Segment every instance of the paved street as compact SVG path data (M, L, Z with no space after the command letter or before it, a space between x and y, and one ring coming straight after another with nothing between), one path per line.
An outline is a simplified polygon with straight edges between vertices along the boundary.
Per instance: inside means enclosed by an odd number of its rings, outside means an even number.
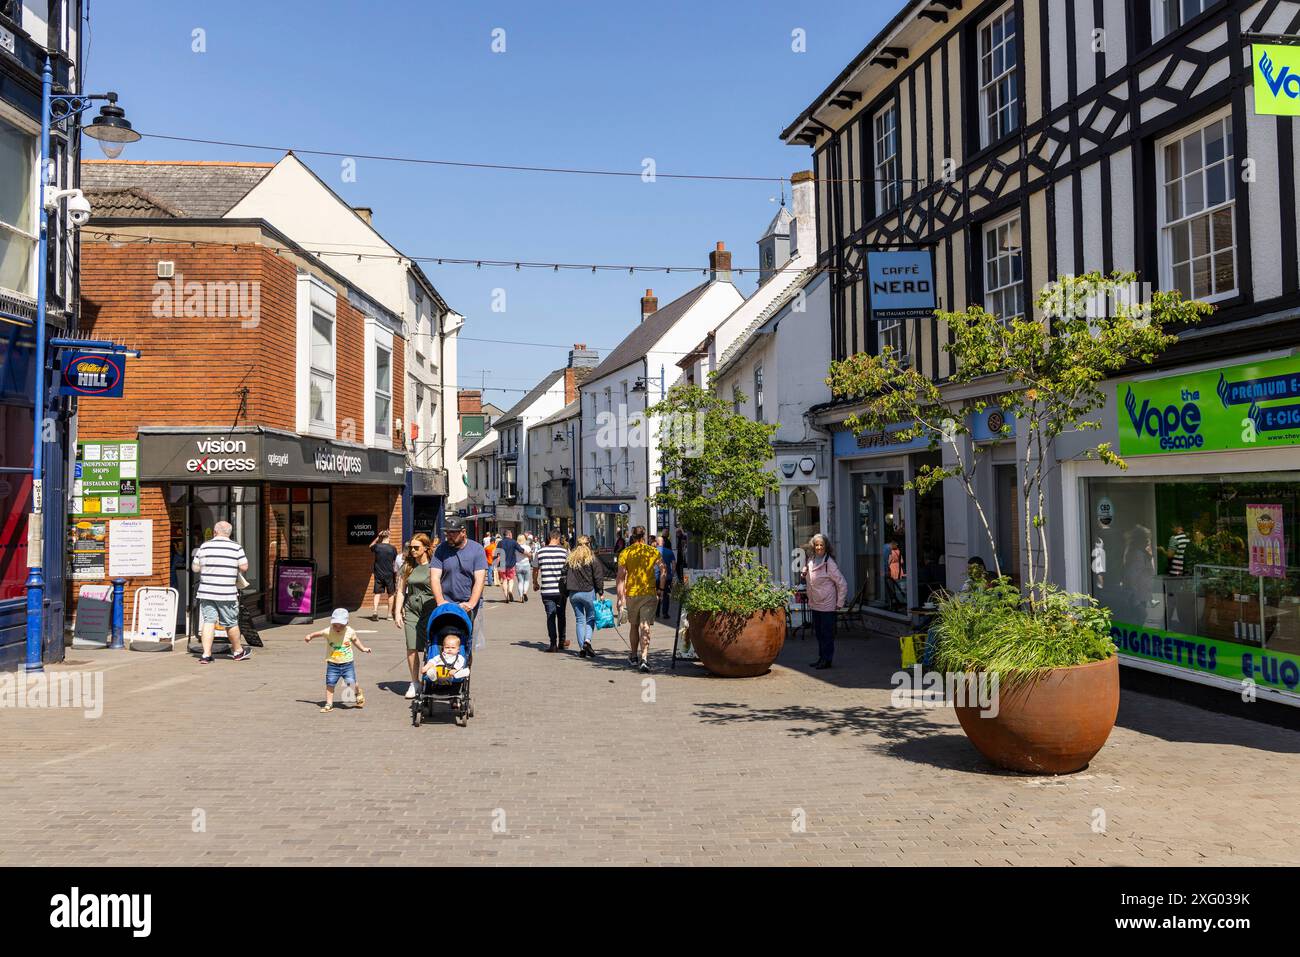
M404 700L401 635L389 624L353 618L376 653L358 658L368 706L321 715L322 648L301 642L304 626L269 630L251 662L199 667L191 656L72 650L67 668L106 670L104 716L90 721L74 710L4 710L0 808L0 864L795 864L1300 864L1300 733L1215 715L1162 699L1127 693L1111 742L1085 772L1061 780L997 774L968 746L951 711L891 708L888 681L897 653L886 641L843 640L836 671L810 672L811 641L791 641L770 676L748 680L716 680L690 664L666 671L672 631L656 627L652 702L613 632L600 633L598 661L544 654L544 620L540 602L488 605L488 643L474 665L476 716L464 730L445 719L414 729Z

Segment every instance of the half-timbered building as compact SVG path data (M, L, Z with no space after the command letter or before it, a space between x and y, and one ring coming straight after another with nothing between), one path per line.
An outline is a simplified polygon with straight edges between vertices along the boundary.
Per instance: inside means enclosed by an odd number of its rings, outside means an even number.
M1071 589L1095 594L1112 608L1125 662L1210 684L1257 683L1261 693L1300 702L1300 426L1288 426L1287 382L1300 386L1300 259L1295 211L1299 133L1293 118L1257 112L1251 46L1300 33L1300 2L1284 0L917 0L906 3L884 29L781 134L788 144L812 148L817 187L819 264L830 272L832 342L837 357L888 345L940 382L951 375L947 327L933 317L872 323L864 259L871 249L933 250L938 306L956 310L977 302L1006 317L1025 313L1051 278L1096 270L1136 272L1139 282L1214 304L1215 312L1151 367L1120 379L1101 434L1062 440L1051 492L1054 531L1049 545L1054 576ZM831 518L845 567L881 622L905 628L935 587L961 585L968 558L991 550L959 488L918 501L905 482L931 454L924 441L906 444L843 430L845 408L813 409L814 421L834 430L836 514ZM1015 436L1000 439L997 420L972 423L973 440L991 445L978 489L999 537L994 553L1014 576L1025 560L1014 492L1019 477ZM1141 411L1190 404L1200 431L1151 437ZM1122 476L1079 455L1096 440L1113 442L1130 461ZM1257 506L1268 507L1270 533L1261 534Z

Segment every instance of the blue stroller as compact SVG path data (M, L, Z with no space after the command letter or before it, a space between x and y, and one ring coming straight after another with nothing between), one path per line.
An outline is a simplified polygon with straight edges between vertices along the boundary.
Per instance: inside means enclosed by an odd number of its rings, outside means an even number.
M419 727L424 718L432 718L435 707L448 706L456 724L464 728L475 712L470 695L470 677L437 682L427 675L423 675L415 697L411 702L412 726ZM419 622L419 633L424 636L425 647L423 664L440 655L444 638L450 633L460 637L462 654L468 667L472 667L473 647L473 625L469 616L458 604L447 602L440 605L426 608Z

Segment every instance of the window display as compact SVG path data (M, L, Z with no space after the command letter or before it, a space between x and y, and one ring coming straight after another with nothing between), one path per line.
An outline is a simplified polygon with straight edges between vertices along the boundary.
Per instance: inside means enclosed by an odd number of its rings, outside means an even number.
M1300 520L1300 482L1294 473L1256 473L1239 475L1092 479L1086 480L1084 558L1091 593L1112 611L1115 640L1124 654L1237 680L1252 679L1262 686L1295 692L1300 689L1300 577L1295 546Z

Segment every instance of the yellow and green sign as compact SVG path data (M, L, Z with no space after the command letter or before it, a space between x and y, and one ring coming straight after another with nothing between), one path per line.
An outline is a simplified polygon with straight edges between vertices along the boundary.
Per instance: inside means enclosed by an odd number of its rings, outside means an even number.
M1300 355L1280 359L1200 372L1118 384L1116 396L1120 455L1135 455L1228 450L1248 450L1300 445Z
M1254 93L1256 114L1293 116L1300 115L1300 46L1284 45L1254 44L1252 48L1254 60Z
M1121 655L1165 664L1238 682L1252 681L1258 686L1293 693L1300 692L1300 655L1206 637L1199 637L1142 626L1135 626L1117 621L1113 623L1111 634Z

